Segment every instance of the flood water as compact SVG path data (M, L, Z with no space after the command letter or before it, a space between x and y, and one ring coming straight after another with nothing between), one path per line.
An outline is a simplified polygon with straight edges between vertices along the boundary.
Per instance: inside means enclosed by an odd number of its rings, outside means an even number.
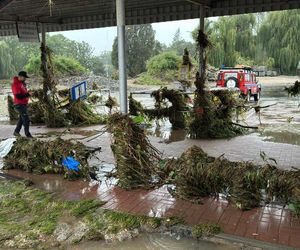
M66 249L69 250L81 250L85 249L94 250L140 250L230 250L241 249L239 246L232 245L219 244L207 241L198 241L191 239L184 238L182 239L176 239L167 235L157 234L149 234L145 235L142 235L134 239L129 241L111 244L107 244L96 242L91 242L85 243L75 246L71 246Z

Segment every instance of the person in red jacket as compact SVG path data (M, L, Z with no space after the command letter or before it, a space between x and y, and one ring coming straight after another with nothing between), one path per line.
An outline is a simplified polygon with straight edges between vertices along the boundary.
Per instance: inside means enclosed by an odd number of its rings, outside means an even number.
M12 89L12 90L14 97L14 104L15 108L19 113L19 119L16 127L14 132L14 136L20 136L20 131L22 127L23 126L24 126L24 130L26 137L31 138L33 137L29 131L30 120L27 111L27 107L30 95L29 91L27 90L25 80L30 77L28 77L27 72L23 71L20 71L18 75L13 78Z

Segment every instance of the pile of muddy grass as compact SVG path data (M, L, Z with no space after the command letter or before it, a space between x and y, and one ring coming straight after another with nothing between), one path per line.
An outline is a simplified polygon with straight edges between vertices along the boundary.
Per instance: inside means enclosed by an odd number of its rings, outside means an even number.
M128 116L117 113L109 117L107 125L107 129L113 136L111 147L116 161L116 175L119 181L118 184L125 189L132 189L142 187L146 188L154 186L153 180L160 158L160 154L157 149L152 146L146 136L145 131Z
M49 141L35 140L30 140L26 138L18 138L9 154L4 159L4 169L20 169L30 173L41 174L50 173L63 175L67 179L72 180L80 178L85 178L89 179L89 166L87 160L90 155L91 151L88 150L86 146L78 142L74 143L69 140L64 140L60 138ZM72 157L80 163L79 167L79 171L71 170L62 165L62 160L68 156Z
M266 203L269 203L274 201L289 205L296 214L298 213L297 208L300 203L300 169L288 170L282 170L267 163L263 166L258 166L249 162L232 162L222 157L216 158L210 157L199 148L195 146L183 153L181 157L177 160L172 160L173 169L176 173L172 183L177 187L171 192L178 197L196 202L201 202L201 198L209 196L217 197L221 194L238 207L243 210L248 210Z

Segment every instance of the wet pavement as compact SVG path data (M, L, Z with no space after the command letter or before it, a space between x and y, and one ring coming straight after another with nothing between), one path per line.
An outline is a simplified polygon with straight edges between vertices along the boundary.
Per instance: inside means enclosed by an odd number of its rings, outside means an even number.
M32 175L19 170L11 170L7 172L12 175L30 179L34 182L36 187L55 193L60 198L69 200L88 199L99 199L107 203L102 208L123 212L154 217L164 217L175 216L183 218L188 225L195 225L201 223L217 223L222 229L223 233L271 243L281 245L283 250L287 246L300 249L300 218L293 216L287 208L282 206L273 204L253 209L249 211L242 211L236 208L227 201L221 198L217 198L207 197L202 200L203 204L194 204L190 202L172 197L168 191L166 186L153 190L140 190L127 191L116 186L115 180L104 179L99 183L95 182L91 183L83 181L65 181L62 176L54 175Z
M143 190L127 191L115 186L115 180L106 179L99 183L90 183L82 181L71 182L64 180L61 176L51 175L32 175L16 170L10 170L9 173L15 176L31 179L37 187L56 193L61 198L71 200L94 198L106 201L104 208L137 214L162 217L173 216L182 216L189 225L201 223L218 223L226 234L234 235L282 245L282 250L286 246L300 248L300 219L293 217L287 209L279 205L271 205L244 212L234 207L225 200L210 198L203 199L203 204L199 205L172 197L165 186L155 190ZM277 105L261 110L260 121L258 115L253 112L248 114L245 122L250 125L258 125L262 123L259 130L253 133L226 140L196 140L186 139L186 132L182 130L170 130L167 123L161 129L152 131L153 135L149 136L151 143L161 151L165 157L179 157L185 150L194 145L199 146L210 155L216 157L223 155L231 161L250 161L260 164L264 164L259 154L262 150L268 156L277 160L279 168L288 169L300 166L300 110L298 106L298 100L279 97L267 97L262 100L260 106L276 103ZM41 136L42 134L58 132L66 139L75 139L84 142L87 146L102 147L102 151L94 158L90 160L91 165L109 167L107 164L114 164L114 160L110 145L110 135L105 133L91 141L92 137L86 138L91 130L95 134L105 129L102 125L84 128L73 128L68 131L64 129L49 129L42 126L32 126L32 133L36 136ZM8 138L13 133L14 125L0 122L0 139Z

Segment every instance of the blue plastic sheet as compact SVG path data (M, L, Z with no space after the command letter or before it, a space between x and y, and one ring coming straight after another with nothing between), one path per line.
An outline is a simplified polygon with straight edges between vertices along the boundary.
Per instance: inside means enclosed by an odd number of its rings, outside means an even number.
M78 165L79 167L80 163L74 159L75 158L69 156L69 157L64 158L62 162L63 166L70 170L79 171Z

